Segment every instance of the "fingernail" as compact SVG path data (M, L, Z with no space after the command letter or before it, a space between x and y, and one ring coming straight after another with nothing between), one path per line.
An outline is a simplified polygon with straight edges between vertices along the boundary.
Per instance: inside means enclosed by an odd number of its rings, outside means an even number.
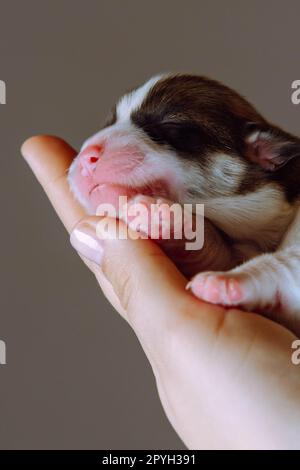
M95 228L87 224L83 224L82 226L76 227L73 231L70 236L70 241L75 250L85 257L89 260L101 266L101 264L103 257L103 247L101 243L101 240L97 237Z

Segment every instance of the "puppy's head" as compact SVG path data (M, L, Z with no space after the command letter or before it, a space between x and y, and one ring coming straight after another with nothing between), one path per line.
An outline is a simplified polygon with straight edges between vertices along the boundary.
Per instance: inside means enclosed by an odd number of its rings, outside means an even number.
M212 198L221 197L226 198L255 191L257 186L281 179L271 177L293 157L300 153L299 140L271 125L240 95L220 83L203 77L188 75L161 75L153 78L140 87L124 96L116 105L112 118L98 133L87 140L70 168L69 179L72 190L83 205L92 213L103 202L115 204L120 195L132 196L137 193L165 197L180 203L208 201Z

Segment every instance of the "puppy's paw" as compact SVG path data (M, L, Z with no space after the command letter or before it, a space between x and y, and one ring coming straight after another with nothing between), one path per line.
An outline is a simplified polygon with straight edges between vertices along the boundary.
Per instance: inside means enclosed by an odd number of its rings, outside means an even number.
M196 297L208 302L229 307L237 307L247 311L259 313L279 322L298 334L300 333L300 293L299 284L300 262L300 252L296 247L295 249L279 251L273 254L261 255L227 272L205 272L197 274L187 285Z
M206 272L198 274L190 281L187 287L191 289L195 296L201 299L211 303L227 306L242 306L247 309L248 304L254 301L255 293L255 287L250 277L246 276L242 273L234 273L230 271L226 272Z
M143 233L148 238L155 240L170 240L174 239L176 233L180 230L182 234L182 219L180 218L176 219L176 214L171 207L173 203L166 199L159 198L157 199L149 196L137 195L130 200L127 205L123 207L120 216L120 218L126 222L131 229Z
M225 306L238 307L250 311L250 310L258 312L264 311L266 313L279 310L283 305L288 311L289 307L289 286L286 278L287 274L287 267L283 268L274 255L263 255L247 262L229 271L223 272L205 272L197 274L189 283L187 287L199 298L208 302Z

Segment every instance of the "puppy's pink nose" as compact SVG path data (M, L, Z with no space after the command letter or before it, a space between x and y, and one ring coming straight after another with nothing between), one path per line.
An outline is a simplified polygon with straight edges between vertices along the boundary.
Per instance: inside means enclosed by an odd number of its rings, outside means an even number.
M82 151L79 155L79 158L81 173L82 176L91 176L94 171L97 165L98 160L100 159L101 155L103 152L103 147L99 145L92 145L94 146L89 146Z

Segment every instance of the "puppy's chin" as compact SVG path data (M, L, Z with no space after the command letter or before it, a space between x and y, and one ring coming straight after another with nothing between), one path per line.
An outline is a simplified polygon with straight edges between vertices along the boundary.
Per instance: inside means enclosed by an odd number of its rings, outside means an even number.
M121 207L130 199L137 194L137 191L123 186L110 184L101 184L95 186L92 190L89 197L90 205L92 209L93 213L101 214L113 208L115 212L113 213L118 214Z
M137 194L137 191L122 185L106 183L98 183L91 181L86 178L81 176L79 172L70 170L68 178L71 189L75 197L88 212L90 214L94 214L109 210L109 206L118 213L119 207L132 197Z
M162 180L154 180L148 181L135 178L135 181L122 182L120 183L117 176L110 175L110 181L101 178L97 178L93 175L89 176L83 176L80 170L77 157L69 169L68 179L71 190L75 197L90 215L107 212L112 209L112 215L118 215L119 209L128 201L138 194L147 196L156 197L170 198L170 194L166 183Z

